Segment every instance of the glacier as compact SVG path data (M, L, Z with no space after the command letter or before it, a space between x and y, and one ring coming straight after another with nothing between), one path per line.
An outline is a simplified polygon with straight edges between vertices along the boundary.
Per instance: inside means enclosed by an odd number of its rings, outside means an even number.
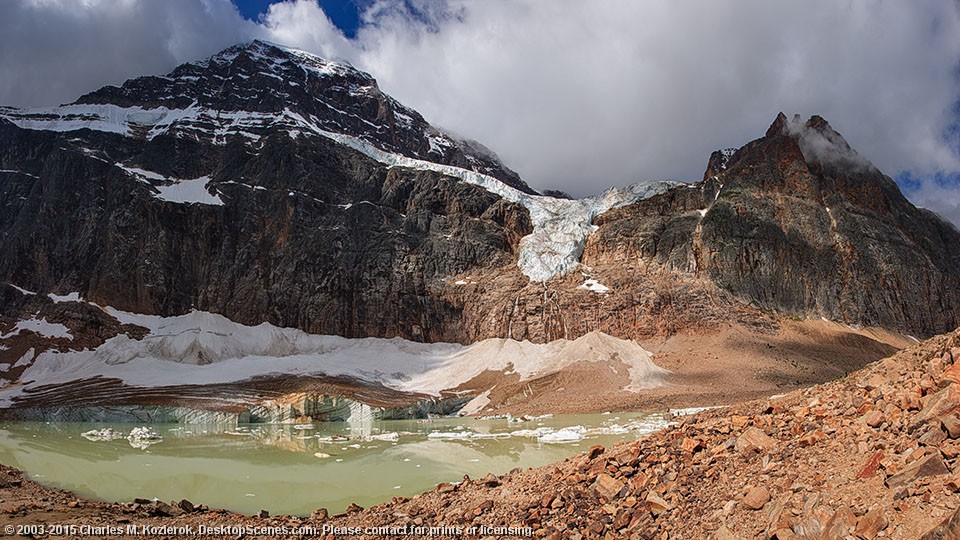
M214 144L226 144L228 136L241 136L255 144L268 129L281 129L294 139L306 133L322 136L361 153L387 166L432 171L478 186L528 210L533 226L533 232L521 239L517 264L524 275L534 282L545 282L576 270L588 237L597 229L592 223L599 214L657 195L684 183L665 180L634 184L623 188L613 187L598 195L573 200L528 194L512 187L492 176L455 166L440 164L387 151L366 140L325 129L318 118L304 116L287 108L279 114L243 111L226 112L193 106L182 109L127 107L112 105L67 105L59 107L28 109L0 108L0 116L25 129L63 132L90 129L132 137L141 136L150 139L162 133L209 137ZM191 181L178 180L173 186L159 188L158 198L173 202L196 202L213 205L223 204L218 195L206 192L206 177ZM154 173L116 164L131 176L140 179L153 179Z

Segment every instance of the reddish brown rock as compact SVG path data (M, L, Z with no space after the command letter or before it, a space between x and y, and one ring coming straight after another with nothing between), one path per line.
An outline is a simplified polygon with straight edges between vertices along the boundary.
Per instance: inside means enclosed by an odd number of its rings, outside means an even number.
M917 460L886 479L886 485L892 489L903 487L908 485L920 478L945 474L950 472L938 451L937 452Z
M960 391L955 383L950 386L932 395L921 412L918 415L913 425L918 426L926 422L944 417L955 411L960 405Z
M824 526L820 520L814 517L810 517L795 525L792 529L795 534L800 538L807 540L819 539L825 530Z
M735 445L736 451L742 454L746 454L752 452L762 452L776 445L777 441L769 436L763 431L756 427L751 427L744 431L737 439Z
M741 502L745 508L752 510L760 510L766 503L770 501L771 497L769 490L764 486L751 488L741 501Z
M921 537L920 540L955 540L960 539L960 510L957 510L951 515Z
M872 540L877 537L878 533L886 528L888 523L885 513L879 507L875 507L859 518L857 522L855 533L857 536L866 540Z
M601 473L597 478L592 487L597 494L609 501L614 500L623 488L624 484L620 481L605 473Z
M648 507L653 514L657 516L672 509L674 507L661 497L655 491L650 491L645 500Z
M798 536L790 529L786 528L776 530L771 537L777 540L803 540Z
M955 439L960 438L960 419L954 413L941 418L941 425L951 439Z
M877 451L866 461L855 477L864 479L871 478L876 475L878 469L884 456L883 451Z
M867 425L874 428L879 427L883 422L883 415L877 410L875 409L870 411L862 417L862 421Z
M714 540L741 540L740 537L733 533L726 525L723 525L715 531L714 536Z
M702 444L700 440L693 438L687 437L682 440L680 445L681 449L686 452L694 453L702 449Z
M955 383L960 383L960 363L951 366L942 372L941 380L949 381Z
M938 446L947 439L947 434L938 427L935 427L928 430L922 435L918 441L921 445L928 446Z
M901 409L909 411L922 409L921 394L920 388L915 391L908 391L901 394L899 405Z
M826 524L821 539L826 540L843 540L848 536L850 528L856 525L857 518L848 506L842 506L833 514Z
M492 473L489 473L479 481L483 484L488 487L496 487L501 485L501 481L497 476Z
M946 489L952 492L956 492L960 491L960 473L955 473L951 478L945 481L944 486Z
M826 438L826 434L818 429L813 431L809 432L801 437L798 442L801 447L806 447L811 446L817 443Z

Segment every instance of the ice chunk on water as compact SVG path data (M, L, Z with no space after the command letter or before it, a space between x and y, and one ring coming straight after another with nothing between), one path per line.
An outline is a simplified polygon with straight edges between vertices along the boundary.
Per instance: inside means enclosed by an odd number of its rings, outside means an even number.
M127 438L128 441L132 447L139 449L145 449L151 445L156 444L162 441L163 437L156 432L146 426L133 428Z
M573 442L582 440L586 429L582 426L578 425L561 429L555 432L542 434L538 439L540 442L553 443Z
M427 435L428 439L466 439L470 438L473 433L468 431L461 431L457 432L432 432Z
M124 438L125 437L123 433L115 430L112 428L108 427L97 430L92 430L82 433L81 436L91 441L99 442L100 441L110 441Z

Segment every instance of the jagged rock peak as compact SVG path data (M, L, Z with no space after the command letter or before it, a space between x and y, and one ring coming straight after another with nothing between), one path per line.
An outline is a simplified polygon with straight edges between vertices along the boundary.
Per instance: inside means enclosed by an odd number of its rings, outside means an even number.
M234 64L239 59L252 61L260 64L267 69L281 71L276 69L285 62L291 61L306 69L315 70L319 74L346 76L352 76L369 80L371 85L376 86L376 80L369 74L357 69L344 60L333 61L305 51L262 40L254 40L249 42L234 45L207 59L191 62L187 64L202 67L208 67L211 63L220 64Z
M788 118L784 113L780 112L765 134L766 139L784 135L794 140L799 146L806 162L811 165L832 167L875 170L875 167L852 148L840 133L833 129L829 122L819 115L813 115L805 123L799 114L795 114L792 118Z
M788 120L785 114L781 110L778 114L766 132L764 137L772 137L778 135L787 135L788 133L787 128Z
M734 148L728 148L719 150L713 152L709 158L708 165L703 178L705 180L716 176L727 169L734 161L734 157L738 149Z
M83 96L76 102L82 104L113 104L121 106L165 106L169 108L212 107L227 111L276 112L289 108L302 112L312 112L316 107L315 101L331 104L348 97L377 101L376 107L368 106L359 111L364 119L373 122L382 121L387 113L400 113L409 125L426 123L417 112L402 105L380 91L374 77L344 62L331 61L307 52L258 40L230 47L209 58L182 64L165 76L147 76L128 80L121 87L107 86Z

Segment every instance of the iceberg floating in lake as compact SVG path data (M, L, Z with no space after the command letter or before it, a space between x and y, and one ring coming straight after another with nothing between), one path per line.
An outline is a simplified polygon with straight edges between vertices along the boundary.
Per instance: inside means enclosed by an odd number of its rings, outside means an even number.
M98 430L92 430L82 433L81 436L88 440L96 442L105 441L110 441L124 438L125 437L123 433L115 430L112 428L108 427Z

